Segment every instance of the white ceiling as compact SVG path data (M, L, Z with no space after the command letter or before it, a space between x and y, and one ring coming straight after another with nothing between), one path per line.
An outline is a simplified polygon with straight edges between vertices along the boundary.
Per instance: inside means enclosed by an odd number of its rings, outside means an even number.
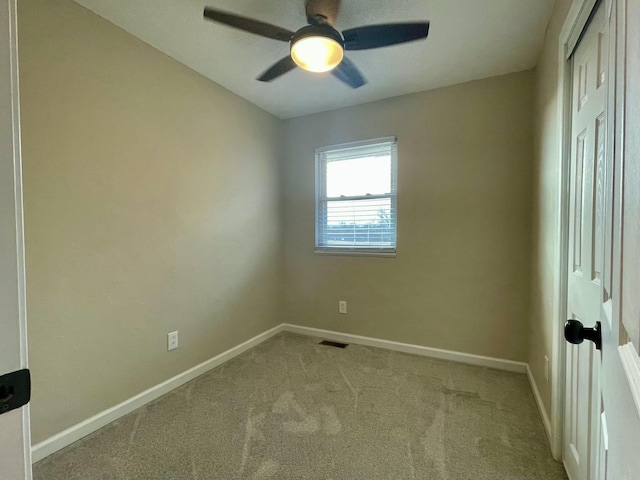
M303 0L75 0L82 5L224 87L281 118L288 118L518 71L534 68L555 0L343 0L340 15L335 26L339 30L370 24L409 21L431 20L430 34L428 40L374 50L347 52L370 82L357 90L352 90L330 74L313 74L297 69L270 83L259 82L254 79L275 62L288 54L289 44L253 35L202 19L203 7L207 5L282 26L294 31L306 24Z

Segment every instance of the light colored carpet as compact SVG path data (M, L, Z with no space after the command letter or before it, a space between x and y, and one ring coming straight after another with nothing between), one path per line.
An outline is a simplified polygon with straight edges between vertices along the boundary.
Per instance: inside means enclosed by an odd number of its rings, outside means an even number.
M355 345L342 349L317 345L320 339L283 333L33 466L35 480L110 479L216 479L239 478L321 479L566 480L563 467L552 460L547 441L526 376Z

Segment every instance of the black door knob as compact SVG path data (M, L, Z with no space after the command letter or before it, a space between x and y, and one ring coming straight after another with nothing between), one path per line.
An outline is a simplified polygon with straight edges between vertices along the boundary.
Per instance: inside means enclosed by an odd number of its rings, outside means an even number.
M565 323L564 332L565 338L569 343L576 344L582 343L585 339L594 342L597 350L601 350L602 343L601 332L601 324L598 320L594 328L585 328L579 320L571 319Z
M31 391L31 386L30 373L28 369L25 369L0 376L0 414L19 408L30 401Z

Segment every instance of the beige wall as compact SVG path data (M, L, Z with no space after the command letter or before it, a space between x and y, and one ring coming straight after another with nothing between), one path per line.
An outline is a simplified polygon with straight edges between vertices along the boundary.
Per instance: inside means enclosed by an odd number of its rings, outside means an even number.
M551 384L545 379L544 368L544 355L552 359L553 329L561 327L553 324L558 308L555 302L554 264L557 253L559 194L559 177L561 165L560 152L560 120L558 116L558 60L559 36L572 0L557 0L547 32L544 45L535 72L534 159L533 192L532 283L531 330L529 336L529 354L528 361L543 400L546 411L550 415L551 395Z
M553 232L539 229L531 235L533 72L524 72L295 119L283 122L214 84L68 0L20 0L19 17L30 359L34 380L32 411L33 442L37 443L283 321L464 352L527 361L530 280L543 278L531 270L531 239L552 238ZM399 138L398 258L314 256L314 151L315 147L395 134ZM180 349L166 352L166 332L180 330ZM337 314L337 300L349 301L349 315ZM542 329L534 314L533 334L548 338ZM537 71L538 86L547 77ZM547 199L538 188L536 198Z
M287 322L439 348L522 361L526 360L529 313L530 252L533 72L523 72L286 121L285 166L284 170L285 316ZM314 256L314 151L316 147L391 135L398 136L398 258ZM338 300L348 300L348 315L338 315Z
M33 373L32 423L34 444L173 376L279 323L281 277L278 169L282 122L188 69L69 0L19 0L19 23L30 366ZM166 333L180 331L180 349L167 353Z

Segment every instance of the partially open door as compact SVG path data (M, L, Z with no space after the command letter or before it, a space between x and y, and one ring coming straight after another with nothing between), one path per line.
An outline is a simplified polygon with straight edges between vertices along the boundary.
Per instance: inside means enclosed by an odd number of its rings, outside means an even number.
M594 478L598 480L640 480L640 216L640 0L613 0L610 10L617 33L615 46L611 51L614 56L616 72L615 95L612 95L611 108L615 110L615 150L606 175L608 189L611 193L607 200L605 228L605 271L601 315L603 348L602 367L602 391L603 411L600 441L608 451L601 450L596 453Z
M640 480L640 305L640 128L640 0L602 0L597 2L575 51L573 61L572 117L570 193L571 197L567 304L569 320L565 330L567 340L576 344L567 348L564 443L563 457L570 480Z
M0 480L31 480L31 465L28 405L20 406L29 396L25 388L29 388L28 377L24 371L10 376L4 375L17 371L24 370L27 366L24 248L23 233L18 80L16 0L0 0Z

